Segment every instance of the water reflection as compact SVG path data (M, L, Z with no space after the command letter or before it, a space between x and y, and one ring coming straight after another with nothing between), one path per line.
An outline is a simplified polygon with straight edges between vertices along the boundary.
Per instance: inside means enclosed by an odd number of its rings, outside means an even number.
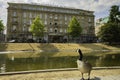
M2 73L6 72L6 55L1 54L0 57L0 72Z
M18 71L35 70L51 69L68 68L75 68L77 67L76 62L76 61L78 58L78 56L60 56L52 57L44 54L51 54L49 53L42 53L42 56L40 55L41 53L36 53L38 54L32 53L26 53L20 54L22 53L18 54L18 53L16 54L0 54L0 72L5 72L5 71L7 72ZM88 60L92 65L92 66L96 67L109 66L120 66L120 53L107 54L101 53L102 54L98 53L92 54L93 53L88 53L84 55L84 59Z

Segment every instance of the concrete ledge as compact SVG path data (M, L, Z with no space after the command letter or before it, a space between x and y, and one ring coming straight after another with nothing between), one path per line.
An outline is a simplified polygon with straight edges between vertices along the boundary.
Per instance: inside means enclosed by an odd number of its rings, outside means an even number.
M51 69L39 70L35 70L25 71L11 72L0 73L0 76L5 75L11 75L20 74L24 74L35 73L48 72L53 72L62 71L66 71L79 70L76 68L62 68L60 69ZM120 69L120 66L115 66L113 67L93 67L93 70L97 70L106 69Z

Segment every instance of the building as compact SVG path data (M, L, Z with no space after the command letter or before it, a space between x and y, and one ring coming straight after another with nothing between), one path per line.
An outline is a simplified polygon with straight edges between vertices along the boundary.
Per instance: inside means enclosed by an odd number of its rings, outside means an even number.
M0 43L3 42L5 42L5 35L2 30L0 33Z
M45 27L45 31L44 40L51 42L62 42L63 40L68 38L67 31L68 26L69 22L74 15L80 23L83 29L82 33L79 38L79 41L82 42L93 41L95 36L94 19L94 12L92 11L78 9L65 7L57 6L47 5L32 3L8 3L9 7L7 8L8 10L7 28L7 40L17 39L18 40L24 40L28 39L33 38L32 34L29 31L30 26L32 23L32 21L37 17L35 16L40 16L40 18L44 23Z
M100 26L102 26L108 22L109 18L110 17L106 17L98 19L97 18L95 30L96 37L98 33L100 28L102 27Z

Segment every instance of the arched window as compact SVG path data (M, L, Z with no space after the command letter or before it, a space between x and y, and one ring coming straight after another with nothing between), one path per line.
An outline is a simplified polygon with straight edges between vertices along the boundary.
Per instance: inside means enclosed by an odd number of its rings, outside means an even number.
M54 24L57 25L57 23Z
M56 27L54 31L55 31L56 34L57 32L57 28Z

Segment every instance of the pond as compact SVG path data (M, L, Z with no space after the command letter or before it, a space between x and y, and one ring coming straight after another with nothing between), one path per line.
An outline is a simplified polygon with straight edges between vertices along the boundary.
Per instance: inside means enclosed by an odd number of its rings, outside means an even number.
M0 73L5 72L12 72L19 71L36 70L52 69L67 68L76 68L77 66L76 61L78 58L78 56L53 56L55 57L51 56L47 56L54 53L50 52L52 53L35 53L29 52L31 53L27 53L23 52L25 53L14 53L4 54L0 54ZM93 67L97 67L110 66L120 66L120 52L110 52L112 53L106 52L92 52L84 54L84 60L86 60L91 63ZM59 54L59 52L55 53L53 54ZM65 52L62 52L62 54L65 54Z

